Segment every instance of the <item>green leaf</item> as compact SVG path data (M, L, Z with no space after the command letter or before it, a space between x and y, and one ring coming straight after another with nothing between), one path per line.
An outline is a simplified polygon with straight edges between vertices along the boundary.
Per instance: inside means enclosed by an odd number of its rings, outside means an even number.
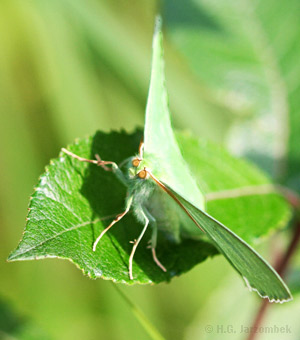
M150 86L146 110L146 117L144 133L144 158L154 174L160 179L182 195L188 198L198 206L204 209L204 198L190 174L185 162L181 154L171 126L167 92L165 83L161 23L159 16L156 21L156 26L153 41L153 50Z
M288 288L275 270L251 247L229 229L213 218L190 203L175 192L175 191L168 187L166 188L179 204L184 208L186 212L199 228L204 231L218 249L227 259L231 264L243 278L248 288L257 292L262 298L268 298L270 302L285 302L293 299Z
M213 245L203 240L184 239L181 244L175 244L166 239L163 234L159 234L157 250L158 257L168 270L165 274L157 267L153 261L150 251L146 248L150 235L146 234L136 252L133 268L134 280L130 281L128 275L128 259L132 246L129 242L138 237L142 227L133 216L126 216L104 236L95 253L92 249L92 245L101 230L113 220L116 214L124 210L124 204L126 189L112 173L94 165L80 162L63 154L57 159L53 160L41 177L30 202L28 217L23 238L16 250L9 256L9 260L29 260L56 257L70 260L75 264L87 275L93 278L99 277L125 283L148 283L165 281L190 270L193 266L218 253ZM222 169L211 167L212 174L205 170L205 161L210 159L207 165L220 162L224 165L226 160L232 172L242 169L245 173L239 178L245 178L238 183L237 176L232 177L232 187L242 184L248 186L265 177L257 170L245 162L232 158L224 152L224 159L219 159L222 149L213 147L188 135L178 135L179 144L197 180L201 178L201 184L207 183L207 188L212 188L214 175L222 176L218 182L218 190L227 190L230 171L222 172ZM92 138L79 140L68 148L73 152L83 157L92 158L97 153L104 159L109 159L118 163L136 153L142 133L138 131L130 136L124 132L107 134L99 132ZM267 223L269 214L270 200L269 195L255 195L251 205L244 201L235 198L235 214L231 215L231 221L227 216L227 211L220 208L218 217L222 221L227 217L230 228L233 224L248 240L269 233L270 227ZM273 225L274 230L283 224L289 216L289 209L280 196L276 194L277 198L275 211L281 211ZM259 213L261 217L253 227L251 215ZM216 200L214 204L218 205L223 200ZM246 174L253 174L247 178Z
M150 251L147 246L150 235L146 234L135 255L133 269L135 280L129 280L128 273L128 260L132 247L129 242L137 238L140 233L142 226L131 216L127 216L114 227L101 241L95 253L92 249L92 245L101 230L111 222L117 214L124 210L124 202L126 195L126 189L113 174L93 165L89 165L62 154L60 158L52 161L42 176L30 202L28 218L24 235L17 249L9 256L9 260L27 260L56 257L72 260L84 273L93 278L99 277L125 283L146 283L166 281L189 270L196 264L217 253L216 249L210 244L201 240L186 240L179 244L172 243L160 235L157 250L158 255L168 269L167 273L162 272L154 263ZM140 131L130 136L124 132L107 134L99 132L92 138L78 141L70 147L70 151L87 158L93 158L95 154L99 154L104 159L109 159L119 163L136 152L141 136Z

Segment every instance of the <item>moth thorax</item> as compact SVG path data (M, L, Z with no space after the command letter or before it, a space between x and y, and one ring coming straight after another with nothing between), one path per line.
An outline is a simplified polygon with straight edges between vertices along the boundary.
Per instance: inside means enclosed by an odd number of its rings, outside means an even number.
M132 161L133 168L134 167L138 167L140 165L141 159L137 158L134 158Z
M145 169L138 172L138 177L141 179L146 179L148 177L148 173Z

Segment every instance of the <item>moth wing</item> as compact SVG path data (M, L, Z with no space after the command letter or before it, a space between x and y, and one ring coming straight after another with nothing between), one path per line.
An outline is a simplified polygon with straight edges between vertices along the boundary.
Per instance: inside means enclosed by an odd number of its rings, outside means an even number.
M162 40L161 21L159 16L156 21L156 25L153 40L153 49L150 85L146 109L146 115L144 133L144 153L143 157L147 165L157 177L184 197L188 197L192 202L200 208L204 210L204 197L190 173L181 153L172 129L168 104L168 98L165 83L164 66Z
M161 186L181 207L200 229L204 231L212 241L216 247L225 257L243 278L247 286L251 291L255 291L263 298L268 298L270 302L277 302L281 303L286 302L292 299L290 291L277 272L249 245L237 235L221 223L203 211L200 210L164 183L159 183L156 178L157 184Z

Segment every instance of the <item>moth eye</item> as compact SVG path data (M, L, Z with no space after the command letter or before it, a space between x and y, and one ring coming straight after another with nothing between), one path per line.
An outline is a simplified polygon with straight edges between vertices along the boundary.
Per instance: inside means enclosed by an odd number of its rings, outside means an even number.
M148 175L148 172L146 170L142 170L138 172L138 177L141 179L146 179Z
M132 164L134 167L138 167L141 161L140 159L136 158L132 160Z

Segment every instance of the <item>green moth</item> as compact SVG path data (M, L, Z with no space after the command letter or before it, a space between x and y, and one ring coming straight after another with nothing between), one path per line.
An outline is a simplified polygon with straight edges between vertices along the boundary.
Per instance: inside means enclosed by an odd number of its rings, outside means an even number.
M77 141L57 159L52 160L40 180L31 198L25 231L19 245L9 256L9 261L55 258L68 259L78 266L83 272L92 278L99 277L125 283L145 283L166 281L188 270L206 258L220 252L243 278L249 288L271 301L282 302L291 300L291 294L282 280L270 265L246 243L230 230L207 213L208 211L222 220L228 216L228 224L242 216L238 230L246 223L249 227L251 220L236 212L233 217L227 210L236 206L227 200L213 202L216 198L238 194L237 204L248 202L247 193L254 192L262 184L260 194L270 186L267 178L249 165L225 155L191 137L178 135L180 150L171 126L164 75L161 22L158 18L154 35L151 78L143 140L138 150L139 132L129 135L124 132L96 133L95 137ZM239 211L250 208L252 220L258 222L252 235L259 236L272 229L272 220L277 226L286 222L291 211L272 187L270 196L263 201L254 196L254 210L250 204L240 205ZM271 219L259 216L263 209L256 209L260 201L276 211ZM191 167L197 164L195 169L196 182L182 155L181 151ZM149 252L140 242L150 238ZM228 171L221 171L219 164L224 161ZM124 207L123 193L126 187L127 195ZM227 211L218 216L218 207ZM118 216L115 209L121 209L125 210ZM135 217L126 216L129 211L134 213ZM127 243L139 235L132 245ZM97 153L110 160L101 160ZM114 226L123 218L123 225ZM111 173L97 169L97 165Z
M105 233L132 209L136 217L144 226L138 238L134 241L129 259L129 277L133 280L134 274L132 267L133 259L136 250L147 229L151 228L152 233L150 244L153 260L162 271L168 270L156 255L157 238L158 230L166 219L164 212L159 209L161 201L167 201L170 206L175 205L181 209L184 221L184 230L178 230L178 225L170 223L165 225L164 232L172 239L180 243L180 233L191 238L198 234L202 234L211 241L243 278L249 289L256 291L262 298L267 298L272 302L284 302L292 299L289 289L274 269L250 246L225 226L205 212L205 198L192 176L182 156L178 146L171 126L167 95L165 87L161 24L161 18L157 18L153 41L153 49L151 79L146 110L146 116L144 132L144 138L139 147L138 154L126 160L119 166L113 162L101 160L99 156L94 160L85 159L63 148L65 153L81 161L89 162L102 167L106 170L112 171L127 188L128 192L125 210L114 219L109 226L102 231L93 244L93 251L101 244L101 240Z

